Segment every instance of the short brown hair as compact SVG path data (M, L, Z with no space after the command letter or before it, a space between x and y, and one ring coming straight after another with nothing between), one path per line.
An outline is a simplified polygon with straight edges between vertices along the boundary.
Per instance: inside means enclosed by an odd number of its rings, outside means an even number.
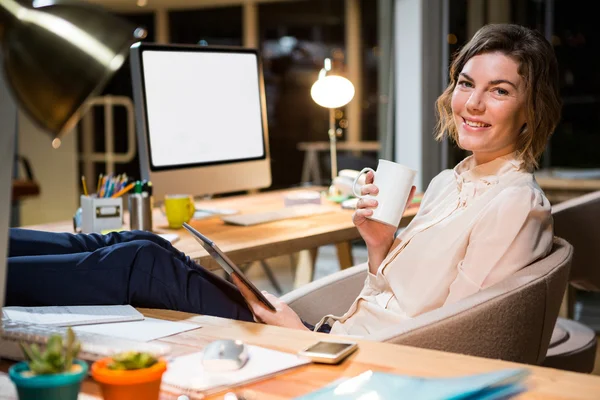
M457 83L458 77L467 61L473 57L485 53L500 52L519 63L519 75L524 79L526 91L526 128L519 136L517 147L517 156L523 161L525 169L532 170L538 166L538 161L546 145L560 118L561 106L558 85L558 65L552 46L539 32L519 25L511 24L490 24L479 29L468 43L457 53L450 67L450 83L436 102L438 121L436 129L436 139L440 141L447 133L458 145L458 133L452 116L451 103L452 95Z

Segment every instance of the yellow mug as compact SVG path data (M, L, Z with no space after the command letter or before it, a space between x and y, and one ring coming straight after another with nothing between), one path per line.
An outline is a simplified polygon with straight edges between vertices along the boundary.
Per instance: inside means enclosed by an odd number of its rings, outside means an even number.
M164 207L169 226L169 228L176 229L181 228L183 224L189 222L192 218L195 212L195 207L193 197L188 195L165 195Z

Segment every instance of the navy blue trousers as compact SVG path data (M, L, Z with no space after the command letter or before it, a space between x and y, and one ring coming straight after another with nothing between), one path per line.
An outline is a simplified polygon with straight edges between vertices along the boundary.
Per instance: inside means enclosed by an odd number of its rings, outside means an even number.
M52 233L12 228L10 232L7 283L5 304L23 306L64 305L106 305L129 304L138 307L169 309L253 322L252 314L237 288L222 278L200 267L184 254L173 247L170 242L149 232L139 231L112 233L107 235L89 234Z

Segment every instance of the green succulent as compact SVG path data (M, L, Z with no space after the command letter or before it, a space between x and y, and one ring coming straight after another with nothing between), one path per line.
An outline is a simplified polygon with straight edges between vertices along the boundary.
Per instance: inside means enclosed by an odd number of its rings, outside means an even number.
M43 352L35 343L30 345L20 342L20 346L29 365L30 371L34 374L39 375L56 374L70 371L74 360L80 352L81 346L74 332L70 327L67 329L66 342L63 346L63 340L61 336L57 334L50 336Z
M112 370L133 370L142 369L150 367L158 362L158 359L152 355L148 353L132 351L128 351L130 352L125 352L112 356L112 361L106 366Z

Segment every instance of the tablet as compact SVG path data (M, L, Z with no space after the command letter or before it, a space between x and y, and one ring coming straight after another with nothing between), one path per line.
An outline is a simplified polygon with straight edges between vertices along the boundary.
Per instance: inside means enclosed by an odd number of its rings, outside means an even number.
M237 265L236 265L218 248L216 244L205 236L200 233L188 224L184 222L183 226L202 246L219 265L230 275L234 272L256 296L262 303L272 311L276 311L276 309L244 274Z

